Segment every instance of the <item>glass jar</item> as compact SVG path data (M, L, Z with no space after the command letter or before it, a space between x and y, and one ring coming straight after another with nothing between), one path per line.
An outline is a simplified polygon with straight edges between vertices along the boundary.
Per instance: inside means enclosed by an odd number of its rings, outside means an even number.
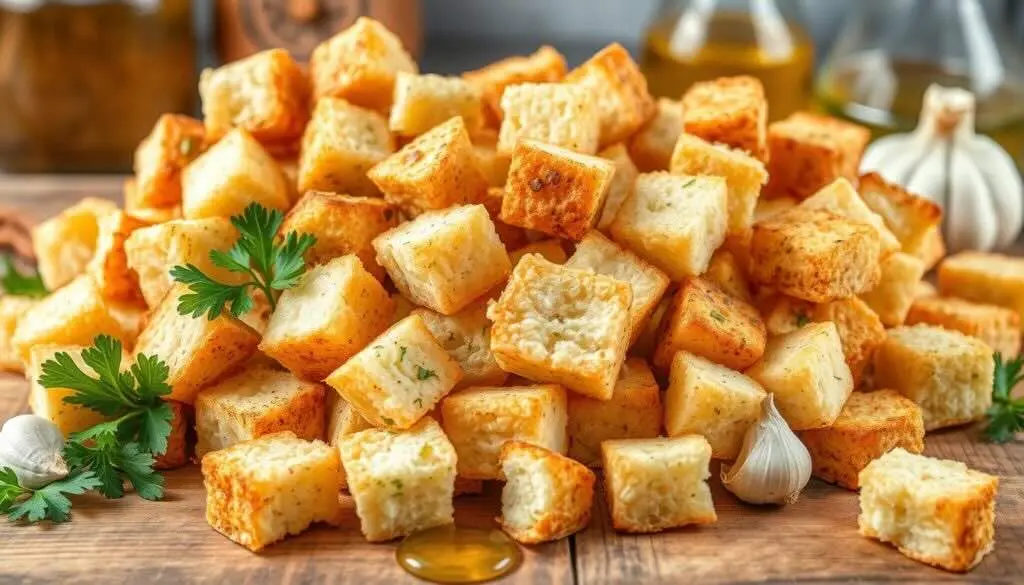
M130 170L134 148L145 137L160 114L167 112L193 113L196 93L195 50L191 0L0 0L0 170L11 172L118 172Z
M810 98L813 67L813 43L800 23L798 5L792 0L663 0L657 16L647 30L642 64L651 92L659 96L678 98L695 82L724 76L749 75L759 78L765 87L771 119L779 119L807 106Z

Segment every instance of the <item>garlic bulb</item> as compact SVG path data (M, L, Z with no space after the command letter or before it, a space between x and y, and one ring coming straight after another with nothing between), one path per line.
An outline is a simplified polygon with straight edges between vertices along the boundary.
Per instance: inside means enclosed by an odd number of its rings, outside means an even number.
M774 405L773 395L769 394L762 402L760 419L746 431L740 453L733 465L723 464L721 474L723 485L740 499L751 504L785 504L795 502L811 476L811 457L805 446L790 429L786 422Z
M968 249L985 250L1010 245L1020 233L1024 214L1022 182L1013 159L994 141L974 132L975 97L966 90L931 85L926 92L918 125L914 132L883 137L869 146L861 162L861 172L876 171L886 179L934 201L944 208L944 235L950 253Z
M18 415L6 421L0 429L0 467L10 467L18 478L20 485L27 488L36 489L68 475L68 468L62 456L64 440L59 428L47 419L34 415Z

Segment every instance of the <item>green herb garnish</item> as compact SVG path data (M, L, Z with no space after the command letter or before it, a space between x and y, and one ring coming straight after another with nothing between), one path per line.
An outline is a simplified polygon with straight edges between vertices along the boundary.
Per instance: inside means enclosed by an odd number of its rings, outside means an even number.
M1002 354L997 352L994 356L995 364L992 397L992 405L987 412L989 420L984 432L987 439L997 443L1004 443L1013 440L1017 432L1024 430L1024 398L1013 398L1010 394L1016 385L1024 380L1024 374L1021 370L1024 366L1024 354L1008 361L1003 361Z
M5 467L0 469L0 512L7 514L10 521L25 521L32 523L46 519L59 524L70 519L71 502L66 495L79 495L100 486L100 481L93 472L88 470L75 473L37 489L21 487L13 470Z
M8 253L0 256L3 267L3 275L0 279L0 285L6 295L30 297L34 298L43 297L49 294L39 274L24 274L20 273L12 258Z
M418 381L422 381L438 377L435 371L428 369L424 368L418 364L416 367L416 376Z

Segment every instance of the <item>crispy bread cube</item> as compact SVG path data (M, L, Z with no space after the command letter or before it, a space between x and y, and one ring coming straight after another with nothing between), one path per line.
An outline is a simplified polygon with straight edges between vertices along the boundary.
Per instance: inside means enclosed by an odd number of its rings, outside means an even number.
M665 398L665 425L668 436L676 436L694 434L704 436L712 447L712 457L732 461L739 454L746 432L760 417L762 402L767 395L763 388L754 380L740 373L685 351L678 351L672 359L671 374Z
M25 363L13 344L13 338L18 324L33 307L39 303L39 299L27 297L10 295L2 295L0 299L0 371L19 373L24 372Z
M458 472L461 477L476 479L501 479L500 455L503 444L511 440L527 442L564 454L567 448L566 424L567 420L566 391L556 384L515 387L476 387L453 393L441 402L442 424L458 455Z
M611 398L615 382L628 346L632 295L630 285L609 276L563 267L544 260L539 255L531 254L522 258L498 300L490 305L487 316L492 320L491 349L499 365L506 371L537 381L561 384L578 393L604 400Z
M373 242L378 262L383 265L399 290L414 303L444 314L454 314L507 278L511 270L511 263L484 205L469 205L428 212L377 237Z
M494 188L499 188L503 194L503 188L506 183L511 161L511 157L506 153L498 153L495 144L489 144L473 143L474 151L478 168L487 180L489 187Z
M877 387L894 389L918 404L923 412L925 429L929 431L982 419L991 404L994 367L992 350L982 342L959 332L927 325L891 328L886 339L875 351L873 362L875 383Z
M853 377L855 386L860 384L874 351L886 338L886 331L879 317L866 303L855 297L814 306L810 313L811 319L816 322L831 322L835 324L841 340L844 357Z
M502 119L497 146L498 152L511 153L520 140L527 139L550 144L588 155L595 155L600 145L601 116L595 92L588 87L572 84L548 83L523 83L506 87L501 100Z
M981 303L996 305L1012 309L1020 315L1024 315L1024 259L997 254L989 254L977 252L961 252L945 259L940 266L938 272L938 287L941 294Z
M746 274L746 269L742 266L740 261L734 253L723 247L718 249L713 255L702 278L714 284L724 292L745 303L752 304L752 298Z
M363 430L376 428L364 418L334 391L328 391L326 396L327 410L327 423L325 428L326 440L333 447L338 448L343 438ZM348 489L347 479L342 466L340 487L343 491Z
M663 321L658 343L652 360L655 366L663 371L668 371L677 352L685 350L732 369L742 370L757 361L764 351L766 340L766 327L756 308L727 294L709 282L698 277L685 280L675 295Z
M813 302L825 302L849 297L871 289L878 283L881 273L879 265L880 243L877 231L869 225L841 217L827 210L805 210L797 208L754 224L750 252L750 279L756 284L771 287L782 293Z
M662 425L663 412L659 388L649 366L640 358L628 358L623 364L611 398L607 400L599 400L572 393L568 396L568 418L569 456L590 467L601 467L601 443L606 440L636 438L653 438L658 436Z
M650 172L668 170L673 151L683 128L683 113L681 101L661 97L656 101L656 112L653 118L630 138L628 143L629 153L639 170L646 173Z
M638 171L623 143L618 143L600 151L599 156L615 163L615 169L597 225L599 229L608 230L626 198L629 194L638 175Z
M942 217L942 208L937 204L927 199L912 194L897 185L886 182L878 173L869 173L859 177L859 192L863 200L871 210L883 218L886 225L899 240L903 252L917 257L924 262L926 269L930 269L938 260L944 251L944 247L940 246L937 250L934 244L935 234L939 234Z
M199 219L213 217L228 217L240 214L250 203L257 203L269 209L287 210L291 202L290 192L280 168L271 156L245 130L237 129L232 131L186 167L182 173L182 206L185 219Z
M704 437L692 435L674 438L628 439L606 441L601 444L604 472L605 490L613 525L616 530L634 533L653 533L684 525L714 523L717 519L707 479L710 475L709 466L712 448Z
M188 437L190 425L189 407L182 403L171 400L166 401L172 412L171 428L167 441L167 447L164 453L155 457L154 468L160 470L168 470L183 467L189 462Z
M860 296L878 315L885 326L892 327L902 325L913 302L917 284L921 279L925 271L922 261L917 257L898 251L888 257L880 263L881 277L879 283L870 290L863 292Z
M799 201L790 197L777 197L769 199L762 198L758 200L754 213L754 223L760 222L778 214L789 210L798 205Z
M208 454L201 462L206 496L206 520L213 528L235 542L253 551L257 551L292 534L299 534L315 522L337 523L341 511L338 493L340 463L338 451L319 440L310 442L299 438L289 431L268 435Z
M915 286L915 290L914 294L915 300L917 299L940 296L939 295L937 287L932 283L925 280L920 280Z
M723 177L726 183L728 199L728 229L731 234L740 234L749 229L753 222L754 212L763 186L769 180L764 166L760 161L744 152L733 150L726 146L713 144L698 137L683 133L675 144L670 165L671 173L679 175L714 175Z
M613 239L663 270L675 281L705 272L713 253L725 239L728 217L728 199L726 183L722 177L706 176L696 177L676 176L663 171L638 175L632 192L623 204L610 229Z
M814 476L855 491L860 487L858 475L869 463L895 448L899 447L913 453L922 453L924 446L924 429L921 411L917 404L892 390L880 390L872 392L856 392L851 395L840 414L831 427L801 432L800 437L812 456Z
M867 224L878 231L883 258L901 249L901 244L897 238L886 225L883 218L868 207L847 178L840 177L823 187L798 205L803 209L823 209L845 218Z
M501 99L507 86L531 82L538 83L561 81L566 75L567 65L564 57L555 48L545 45L528 56L512 56L490 64L480 69L463 73L462 77L472 85L478 88L489 110L488 114L491 119L500 123L501 117Z
M416 73L419 68L403 46L400 39L380 23L371 18L359 17L353 25L319 44L313 51L310 58L310 73L314 98L318 100L327 96L342 98L353 104L380 111L387 111L392 102L396 77L399 72Z
M487 305L479 301L450 316L443 315L426 309L414 309L411 313L419 315L440 345L456 360L463 371L463 376L456 388L462 388L478 385L502 385L508 376L498 365L490 349L490 338L491 324L486 315Z
M280 363L302 379L320 381L366 346L389 326L394 308L386 290L362 265L355 255L347 255L308 270L298 285L283 292L271 317L259 347L261 351Z
M53 291L65 285L84 272L95 251L99 234L99 222L102 217L114 212L117 208L115 204L107 200L87 197L62 211L57 215L33 227L31 231L33 249L39 274L47 289Z
M300 438L308 440L324 439L325 409L325 387L318 383L301 381L290 373L256 365L201 391L195 398L196 432L197 436L196 455L201 458L206 453L230 447L238 443L281 431L290 431Z
M459 365L435 339L419 315L410 315L389 328L366 347L331 373L325 380L361 415L376 426L392 430L404 430L411 427L432 409L462 379L462 371Z
M501 187L493 187L488 189L488 193L483 203L495 226L495 230L506 249L510 251L520 248L530 242L527 231L521 227L508 225L499 219L504 197L504 179Z
M661 326L667 314L673 298L675 294L666 294L655 308L650 317L643 327L636 341L631 347L629 353L636 356L647 358L651 358L655 351L659 334L661 330Z
M959 461L943 460L913 454L898 448L869 464L861 473L859 529L863 536L891 543L909 558L951 571L965 572L977 565L994 546L995 500L999 481L997 477L971 470Z
M937 225L930 229L925 236L925 241L920 251L916 254L924 263L928 271L935 267L946 255L946 245L942 233L941 226Z
M149 224L122 211L116 211L102 217L99 222L99 232L95 252L85 271L93 277L104 297L113 301L131 303L143 301L136 272L129 267L125 247L125 240L135 231Z
M618 43L612 43L601 50L566 76L565 82L589 88L595 97L600 120L600 143L602 147L610 145L630 137L655 115L656 105L648 91L646 79L625 48Z
M157 224L181 218L180 191L180 183L176 195L179 204L166 207L155 207L144 205L139 199L139 191L135 177L126 178L122 185L122 194L124 211L137 218L150 224Z
M460 77L448 77L432 74L418 74L407 72L399 72L396 77L394 93L394 102L390 111L389 127L392 132L404 136L413 136L420 135L454 117L461 117L464 121L467 129L475 130L483 125L483 110L482 97L479 89Z
M502 473L506 480L502 492L502 507L499 522L503 530L516 540L525 544L533 544L561 539L583 529L589 523L596 476L587 467L559 453L523 441L508 441L502 446L500 461Z
M66 353L81 370L91 377L96 375L92 368L85 363L81 354L86 345L62 344L51 344L41 343L31 348L25 361L26 367L26 376L30 383L28 403L33 413L54 423L65 437L72 433L84 430L107 419L102 414L84 406L66 403L64 399L77 393L69 388L45 388L39 382L43 363L53 359L57 353ZM122 355L122 365L126 366L130 359L125 351ZM93 344L90 339L87 344Z
M745 151L759 160L766 161L768 154L766 139L767 103L763 86L758 79L748 76L735 76L694 83L682 97L683 121L682 132L699 137L711 143L719 143Z
M133 199L139 206L153 208L166 208L181 204L182 191L181 174L184 168L206 148L206 135L203 122L182 114L164 114L158 120L150 134L139 144L134 154L135 181Z
M768 341L763 357L745 373L773 395L779 411L793 430L804 430L828 427L835 421L853 390L853 378L843 356L841 341L835 324L827 322L808 324L792 332L772 338Z
M670 284L669 277L660 270L632 253L620 247L592 229L577 246L574 253L564 265L569 268L588 270L598 274L603 274L630 284L633 299L630 308L630 345L634 342L640 334L644 324L659 302Z
M868 128L826 116L807 112L795 112L786 119L769 124L767 141L769 152L768 172L770 179L765 191L773 196L788 196L804 199L838 178L843 177L851 181L856 179L862 154L871 136Z
M383 542L431 527L454 523L452 501L456 476L456 451L436 421L428 416L409 429L401 432L374 429L361 431L342 438L339 447L350 491L354 500L364 536L369 542Z
M509 253L510 260L513 268L517 265L522 258L530 254L538 254L546 260L555 264L565 264L569 258L560 240L553 238L534 242L523 246Z
M297 181L297 189L300 194L313 190L332 192L357 196L380 196L376 185L366 176L369 169L395 151L394 141L388 129L386 118L378 113L351 104L342 99L324 98L316 102L309 125L303 134Z
M927 324L958 331L981 340L996 352L1001 353L1003 357L1017 356L1021 349L1021 331L1020 316L1013 310L993 305L982 304L951 297L928 296L923 298L916 298L910 308L905 321L906 325Z
M485 199L488 187L487 179L478 167L477 160L465 123L461 117L454 117L414 139L398 151L371 168L367 175L382 191L386 200L402 209L408 216L415 216L425 211L443 209L456 205L481 202Z

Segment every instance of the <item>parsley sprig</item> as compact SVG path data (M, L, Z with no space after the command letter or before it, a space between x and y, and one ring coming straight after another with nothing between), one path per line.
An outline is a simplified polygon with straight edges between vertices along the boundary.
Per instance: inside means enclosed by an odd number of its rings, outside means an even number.
M1017 432L1024 430L1024 398L1013 398L1010 394L1016 385L1024 380L1024 354L1005 362L1002 355L997 352L994 357L995 361L994 377L992 399L992 405L987 412L989 420L984 432L986 437L992 442L1004 443L1014 439Z
M93 472L88 470L75 473L37 489L26 488L21 486L14 471L4 466L0 471L0 511L7 513L9 520L13 522L23 520L33 523L43 520L49 520L56 523L67 521L70 517L71 502L65 494L80 495L99 486L100 481Z
M5 294L30 297L36 298L46 296L49 292L43 283L39 274L22 274L9 254L0 255L0 262L2 262L3 272L0 278L0 286Z
M253 308L252 288L261 291L269 302L271 310L275 309L281 291L295 286L306 269L304 255L317 241L312 234L302 234L292 231L278 239L277 234L283 221L283 215L280 211L267 209L253 202L239 215L230 219L241 235L232 248L226 252L218 250L211 251L210 258L214 265L234 273L247 275L249 279L240 284L229 284L216 281L193 264L173 267L170 274L175 281L187 284L191 291L180 298L178 308L179 313L197 318L205 313L210 320L216 319L227 308L234 317L239 317Z

